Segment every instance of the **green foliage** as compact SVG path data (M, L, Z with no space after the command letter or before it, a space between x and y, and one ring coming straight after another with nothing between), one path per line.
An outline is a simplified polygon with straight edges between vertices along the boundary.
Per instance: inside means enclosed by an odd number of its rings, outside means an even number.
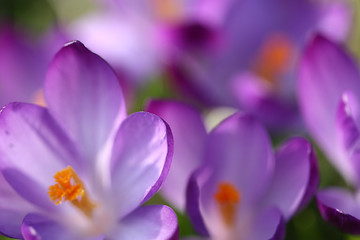
M20 28L26 30L30 34L39 34L45 31L50 25L54 23L55 15L51 6L46 0L33 0L29 1L23 0L0 0L0 24L7 24L9 23L14 24Z

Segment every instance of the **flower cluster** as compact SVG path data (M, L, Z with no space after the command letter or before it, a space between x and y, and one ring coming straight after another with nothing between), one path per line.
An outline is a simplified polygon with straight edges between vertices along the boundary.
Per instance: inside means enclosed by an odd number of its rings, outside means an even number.
M36 9L31 3L0 3L0 8L9 13L0 22L0 177L0 239L50 240L134 240L212 239L217 240L280 240L297 238L334 239L345 234L360 234L360 70L347 45L355 24L355 4L342 0L327 1L315 0L192 0L84 0L80 7L86 14L81 11L70 17L66 3L40 0L45 3L54 20L41 18L34 22L48 23L45 31L36 31L23 22L29 15L16 12L22 9ZM339 175L336 180L326 164L327 157ZM301 230L318 228L323 220L331 223L302 235Z

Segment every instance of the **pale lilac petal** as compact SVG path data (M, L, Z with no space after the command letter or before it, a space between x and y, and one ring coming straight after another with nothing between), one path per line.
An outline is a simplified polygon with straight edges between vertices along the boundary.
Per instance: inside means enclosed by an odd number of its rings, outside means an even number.
M21 213L17 212L19 211L0 208L0 234L7 237L12 238L21 239L22 235L20 229L21 224L23 219L25 215L24 213Z
M360 76L356 64L346 53L341 47L317 34L310 42L305 52L301 62L298 83L298 95L300 107L306 124L311 135L328 155L333 164L346 176L350 170L346 163L339 154L337 146L336 131L336 118L338 106L343 93L350 91L356 96L360 96Z
M89 161L94 161L101 157L99 153L104 150L111 141L116 129L126 115L124 102L121 88L118 80L115 74L109 65L97 55L88 50L82 43L76 41L67 44L59 51L53 60L49 68L45 83L45 95L49 110L54 117L76 143L83 156Z
M204 159L207 165L213 167L214 175L205 192L204 198L212 199L215 191L219 182L229 182L235 185L242 194L242 202L250 203L257 200L264 194L273 171L274 163L274 155L269 137L263 125L252 116L242 113L236 113L226 119L215 128L210 134L205 147L205 154Z
M322 8L323 13L319 23L318 22L319 27L319 31L328 37L335 41L343 42L347 40L353 24L354 19L354 13L351 5L349 2L341 1L335 1L331 2L326 2Z
M280 240L284 238L285 234L285 224L281 213L278 209L274 208L270 208L262 211L257 215L253 223L250 235L245 239L254 240Z
M20 228L24 217L30 212L35 210L35 208L16 193L6 181L0 172L0 234L8 237L20 239L22 238L22 234Z
M339 105L337 110L336 121L336 127L338 139L339 144L342 150L351 150L354 146L358 140L360 135L359 130L357 124L358 113L360 109L357 107L358 103L356 97L351 94L351 92L343 94L340 101L339 100Z
M10 237L15 238L21 238L21 233L20 228L22 221L26 214L30 212L35 210L33 206L31 205L16 193L6 181L0 172L0 234Z
M160 118L154 114L143 112L139 112L131 115L122 123L115 139L111 163L111 174L112 192L119 206L119 217L133 210L143 202L149 199L152 195L156 193L166 177L169 170L173 152L173 140L171 132L167 124Z
M175 213L170 207L161 205L150 205L139 208L129 215L120 221L118 228L110 238L116 240L141 240L145 239L162 240L174 240L178 239L178 225L177 218Z
M105 238L101 236L93 237L89 237L79 236L72 232L67 228L52 220L41 215L37 214L28 214L24 219L21 228L22 233L25 240L65 240L63 239L70 240L79 240L83 239L92 240L100 240Z
M360 151L360 142L359 119L359 113L358 98L351 93L352 92L348 92L343 94L338 107L336 119L336 141L337 145L333 147L336 147L339 153L339 158L342 159L342 166L346 166L346 174L344 177L349 180L353 183L359 186L360 182L360 177L359 173L360 167L359 160L358 162Z
M201 164L205 140L207 134L205 128L200 112L189 105L180 102L170 101L152 100L147 107L147 111L154 113L164 119L169 125L172 131L174 138L175 146L173 159L169 174L161 190L162 194L173 204L179 209L183 210L185 206L185 191L187 183L191 173Z
M360 234L360 205L358 200L358 196L356 196L348 191L344 189L338 188L331 188L320 191L317 195L317 200L318 206L323 218L343 231L352 234Z
M132 12L126 11L121 12L109 10L86 15L75 22L68 28L71 36L82 41L93 51L99 54L115 68L124 68L131 75L133 83L141 84L150 80L157 72L160 68L160 64L164 57L164 50L160 44L156 26L151 22L144 18L137 12Z
M304 139L299 137L297 138L293 138L285 142L277 151L275 169L274 175L266 197L264 201L268 206L277 206L281 211L285 218L288 219L298 210L300 206L307 203L316 191L319 181L319 177L316 159L314 155L314 151L310 143Z
M61 130L55 121L51 117L46 109L35 105L18 103L12 103L3 108L0 117L0 150L1 158L0 165L1 171L7 181L17 193L28 201L40 207L51 208L55 206L50 200L47 193L49 186L53 184L53 177L55 173L69 165L78 170L81 175L81 164L71 143Z

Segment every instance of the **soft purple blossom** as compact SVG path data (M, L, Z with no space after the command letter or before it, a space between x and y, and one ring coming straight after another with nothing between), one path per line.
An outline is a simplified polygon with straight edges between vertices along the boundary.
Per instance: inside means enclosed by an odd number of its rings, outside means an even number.
M180 49L178 37L174 37L174 32L177 32L178 26L191 20L201 21L205 18L207 22L219 22L222 17L223 11L229 0L196 0L192 1L184 0L135 0L131 1L127 0L117 0L113 1L103 0L99 0L101 6L81 17L77 19L66 27L70 36L76 39L82 39L90 49L100 54L114 67L129 76L128 84L137 87L151 80L158 75L163 73L173 51Z
M172 203L183 210L186 201L186 209L197 232L204 236L209 236L213 239L281 239L284 234L284 224L296 211L307 203L316 189L319 180L315 155L311 145L305 139L298 137L292 138L282 144L274 154L269 137L262 125L253 117L243 113L237 113L224 120L207 135L199 111L185 104L179 102L155 100L150 102L148 110L157 114L166 120L172 128L176 147L174 153L173 166L162 190L162 194ZM215 196L222 187L228 190L238 198L233 204L219 201Z
M20 238L22 232L25 239L177 239L177 221L175 213L168 206L140 206L158 191L169 170L173 149L172 134L167 124L153 113L139 112L127 116L121 88L115 74L105 61L78 42L67 43L57 54L48 69L44 89L47 108L25 103L10 103L3 108L0 115L0 167L2 176L1 181L9 184L1 186L0 207L0 214L7 217L5 222L3 217L0 222L0 232L8 236ZM13 204L19 204L16 209Z
M294 94L295 90L294 83L295 68L299 53L302 49L304 41L310 31L318 30L338 41L344 41L348 35L351 23L352 13L350 8L345 2L326 2L302 0L278 0L274 1L252 0L244 0L242 1L229 1L224 7L221 21L212 21L208 19L190 19L185 23L180 25L173 35L182 44L182 48L173 54L169 70L175 83L183 92L186 96L195 98L205 104L215 106L229 106L243 109L254 114L270 127L275 130L287 128L301 128L301 124ZM185 39L195 39L199 39L190 43Z
M333 188L322 190L317 194L317 198L320 211L325 219L334 224L344 231L355 234L360 234L359 228L360 226L360 208L358 192L360 186L359 143L359 126L360 81L359 68L354 60L346 51L343 46L337 44L320 35L316 35L310 41L303 55L299 70L298 89L298 97L303 116L309 131L312 136L327 155L329 159L347 181L355 188L355 192L339 188Z

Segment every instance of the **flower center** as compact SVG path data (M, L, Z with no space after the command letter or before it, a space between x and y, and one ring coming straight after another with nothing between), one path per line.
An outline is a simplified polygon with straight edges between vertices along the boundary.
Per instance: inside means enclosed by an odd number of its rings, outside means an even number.
M295 51L295 47L288 38L280 34L272 36L265 42L260 51L259 57L255 62L255 70L269 85L275 86L278 82L280 76L285 72L289 62L291 58Z
M220 182L218 186L218 188L215 194L214 193L214 197L218 205L223 219L226 225L229 227L233 226L236 216L237 208L241 200L241 195L239 191L237 190L233 184L226 182Z
M48 190L49 197L57 206L65 201L69 201L76 207L82 211L86 216L90 217L96 205L90 201L89 197L86 193L83 183L71 166L69 166L62 170L57 172L54 176L54 181L55 179L56 184L50 186Z

